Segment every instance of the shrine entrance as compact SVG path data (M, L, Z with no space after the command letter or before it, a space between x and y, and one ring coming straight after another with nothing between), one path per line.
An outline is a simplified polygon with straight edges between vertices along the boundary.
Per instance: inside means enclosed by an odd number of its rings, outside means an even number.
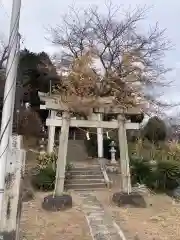
M125 118L125 114L135 114L140 113L140 108L136 108L124 109L116 107L109 107L108 102L112 102L112 100L102 98L99 100L101 107L93 108L91 116L88 116L88 120L71 117L71 112L65 104L59 101L59 96L54 95L52 96L44 96L40 95L41 102L42 100L46 104L41 106L41 109L47 109L51 111L50 117L46 120L46 124L49 128L48 137L48 151L49 153L53 151L54 144L55 128L58 127L62 127L59 136L58 161L57 164L57 174L56 178L58 182L57 187L57 194L61 194L64 190L64 186L65 170L68 146L69 132L70 127L88 128L97 128L97 136L98 154L98 158L103 158L103 129L117 129L118 131L119 146L120 152L120 159L119 163L121 168L121 174L122 188L123 192L131 192L131 186L129 164L128 147L127 142L126 129L139 129L139 123L132 123ZM111 121L103 121L102 118L103 114L112 114L117 117ZM57 112L59 112L61 116L57 116Z

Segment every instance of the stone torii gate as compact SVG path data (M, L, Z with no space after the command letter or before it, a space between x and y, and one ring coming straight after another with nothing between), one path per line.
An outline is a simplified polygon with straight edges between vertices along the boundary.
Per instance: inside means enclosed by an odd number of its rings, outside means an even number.
M50 117L46 121L46 125L49 127L48 152L52 151L54 143L55 127L61 127L59 138L59 143L58 156L56 178L56 195L60 195L64 192L64 188L65 170L67 153L69 130L70 127L75 127L96 128L100 130L98 130L97 139L99 152L98 157L102 157L103 146L103 128L110 129L118 129L118 133L120 154L120 161L122 181L122 191L126 193L131 192L131 184L129 164L129 160L127 140L126 131L128 129L139 129L139 124L130 122L125 119L125 114L136 114L140 113L140 108L132 108L124 110L124 109L116 107L109 107L107 99L103 98L100 99L100 103L101 107L95 108L93 110L94 114L98 115L96 120L81 120L75 119L70 117L70 111L67 105L59 100L59 96L53 95L50 96L39 94L41 101L45 102L45 105L41 105L41 109L47 109L51 111ZM113 114L117 115L117 120L109 121L102 121L99 116L100 116L104 113L109 114ZM56 115L57 111L62 113L62 117L57 117ZM112 100L109 101L112 103Z

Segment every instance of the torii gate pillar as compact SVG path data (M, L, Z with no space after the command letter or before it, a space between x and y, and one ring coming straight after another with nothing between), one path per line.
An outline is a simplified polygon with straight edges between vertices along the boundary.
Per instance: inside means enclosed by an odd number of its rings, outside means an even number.
M131 179L130 174L129 159L128 148L126 131L125 122L125 118L122 114L118 115L119 130L118 131L119 144L120 154L120 161L121 171L121 175L122 191L129 194L130 192L131 194Z
M103 128L97 128L97 138L98 152L98 158L103 158L104 153L103 148ZM102 121L102 113L98 113L97 115L97 119L100 121Z
M48 143L47 150L48 154L51 154L53 152L55 139L55 126L49 126L48 129ZM55 119L56 113L56 111L52 110L50 110L50 117L51 119Z
M103 128L98 127L97 130L97 142L98 158L103 158L104 154L103 145ZM94 114L93 112L92 115L88 118L91 120L102 121L103 119L103 113L98 111L100 111L100 109L97 109Z

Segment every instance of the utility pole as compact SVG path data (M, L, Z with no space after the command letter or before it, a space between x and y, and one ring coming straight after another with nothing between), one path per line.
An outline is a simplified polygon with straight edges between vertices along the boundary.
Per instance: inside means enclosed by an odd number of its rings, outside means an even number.
M16 52L17 54L15 58L15 60L13 66L13 72L16 73L16 81L14 81L13 89L15 89L14 93L13 91L12 103L15 103L13 104L12 105L12 113L10 131L10 136L12 135L13 131L14 117L16 121L17 119L16 120L18 114L17 111L18 111L17 106L16 97L20 98L18 97L21 97L17 95L19 94L20 95L19 89L19 85L17 81L18 81L17 76L18 72L17 71L19 62L20 52L20 35L19 33L17 44L17 48Z
M19 22L20 18L21 0L13 0L11 19L10 32L8 50L8 59L6 69L6 79L4 93L4 97L2 115L1 125L0 138L0 227L1 225L2 217L3 201L5 182L5 173L6 169L7 157L9 149L9 140L12 130L12 120L13 116L12 112L12 108L14 104L14 97L16 89L16 85L17 65L16 59L18 56L17 50L19 42Z

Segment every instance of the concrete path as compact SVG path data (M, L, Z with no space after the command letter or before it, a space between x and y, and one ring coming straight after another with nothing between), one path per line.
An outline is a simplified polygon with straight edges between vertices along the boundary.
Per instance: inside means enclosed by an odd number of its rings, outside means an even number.
M91 235L93 240L126 240L122 232L115 222L112 219L105 211L103 206L102 205L97 199L93 192L79 192L79 195L83 202L82 207L84 212L90 229Z

